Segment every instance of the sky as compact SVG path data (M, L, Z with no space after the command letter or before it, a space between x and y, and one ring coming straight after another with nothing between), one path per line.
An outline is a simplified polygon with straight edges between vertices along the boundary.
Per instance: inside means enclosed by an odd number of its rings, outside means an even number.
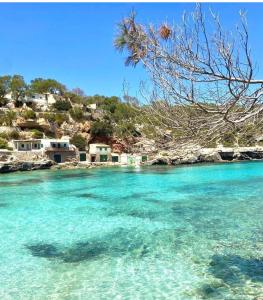
M183 11L191 11L195 8L195 3L0 3L0 75L13 74L22 74L27 82L34 78L40 77L45 78L53 78L64 84L70 89L80 87L88 95L100 94L110 96L114 95L122 97L123 93L123 82L128 87L130 96L138 96L139 85L142 80L148 80L148 75L141 66L134 68L124 66L124 54L118 53L114 48L113 43L117 30L116 24L133 9L137 12L138 20L145 23L159 24L163 21L174 22L179 22ZM263 72L260 67L263 62L263 3L205 3L201 5L205 11L211 8L220 15L222 22L226 28L233 28L238 20L238 12L241 8L247 12L250 37L250 43L254 59L259 65L258 75L263 77Z

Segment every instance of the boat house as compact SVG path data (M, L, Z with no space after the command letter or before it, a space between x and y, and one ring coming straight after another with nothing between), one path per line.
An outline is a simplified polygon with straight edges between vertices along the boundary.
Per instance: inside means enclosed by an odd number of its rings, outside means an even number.
M90 161L93 162L107 162L111 160L111 148L109 145L97 143L95 143L89 145L89 149Z

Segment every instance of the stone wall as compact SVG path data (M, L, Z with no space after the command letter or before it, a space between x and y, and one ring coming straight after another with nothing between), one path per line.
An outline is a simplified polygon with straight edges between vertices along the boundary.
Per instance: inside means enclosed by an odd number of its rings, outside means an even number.
M41 151L22 151L16 152L18 151L13 151L12 154L12 160L17 161L25 162L26 161L39 161L45 159L47 159L47 156Z

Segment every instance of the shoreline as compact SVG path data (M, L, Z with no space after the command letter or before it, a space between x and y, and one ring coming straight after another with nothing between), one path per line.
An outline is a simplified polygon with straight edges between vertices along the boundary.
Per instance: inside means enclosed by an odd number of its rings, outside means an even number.
M227 164L247 162L263 162L263 158L261 159L234 160L228 161L229 160L213 161L205 161L187 162L183 162L174 164L156 163L144 163L140 165L126 165L114 163L73 163L68 162L66 163L56 164L51 161L19 162L0 162L0 174L5 174L19 172L27 172L41 170L51 170L55 171L60 170L71 170L92 169L99 168L122 167L129 167L133 168L140 167L165 166L170 167L206 165L221 164Z
M229 148L225 147L217 148L188 148L173 150L167 150L167 152L149 153L149 157L148 161L138 164L122 164L118 162L94 162L84 161L80 162L78 161L66 162L57 164L53 160L45 159L23 161L18 158L13 160L0 161L0 174L21 171L29 171L45 169L59 170L66 169L78 169L101 168L117 166L119 167L124 166L129 166L133 167L140 166L163 165L175 166L184 165L204 164L209 163L224 163L248 161L263 161L263 147L241 147Z

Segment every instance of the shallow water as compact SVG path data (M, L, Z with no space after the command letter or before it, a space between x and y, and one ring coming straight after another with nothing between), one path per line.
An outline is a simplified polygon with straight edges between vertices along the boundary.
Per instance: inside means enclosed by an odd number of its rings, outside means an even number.
M0 234L1 238L0 251L0 299L175 299L241 299L245 300L256 299L263 295L263 162L242 163L178 167L112 168L87 170L41 171L0 175Z

